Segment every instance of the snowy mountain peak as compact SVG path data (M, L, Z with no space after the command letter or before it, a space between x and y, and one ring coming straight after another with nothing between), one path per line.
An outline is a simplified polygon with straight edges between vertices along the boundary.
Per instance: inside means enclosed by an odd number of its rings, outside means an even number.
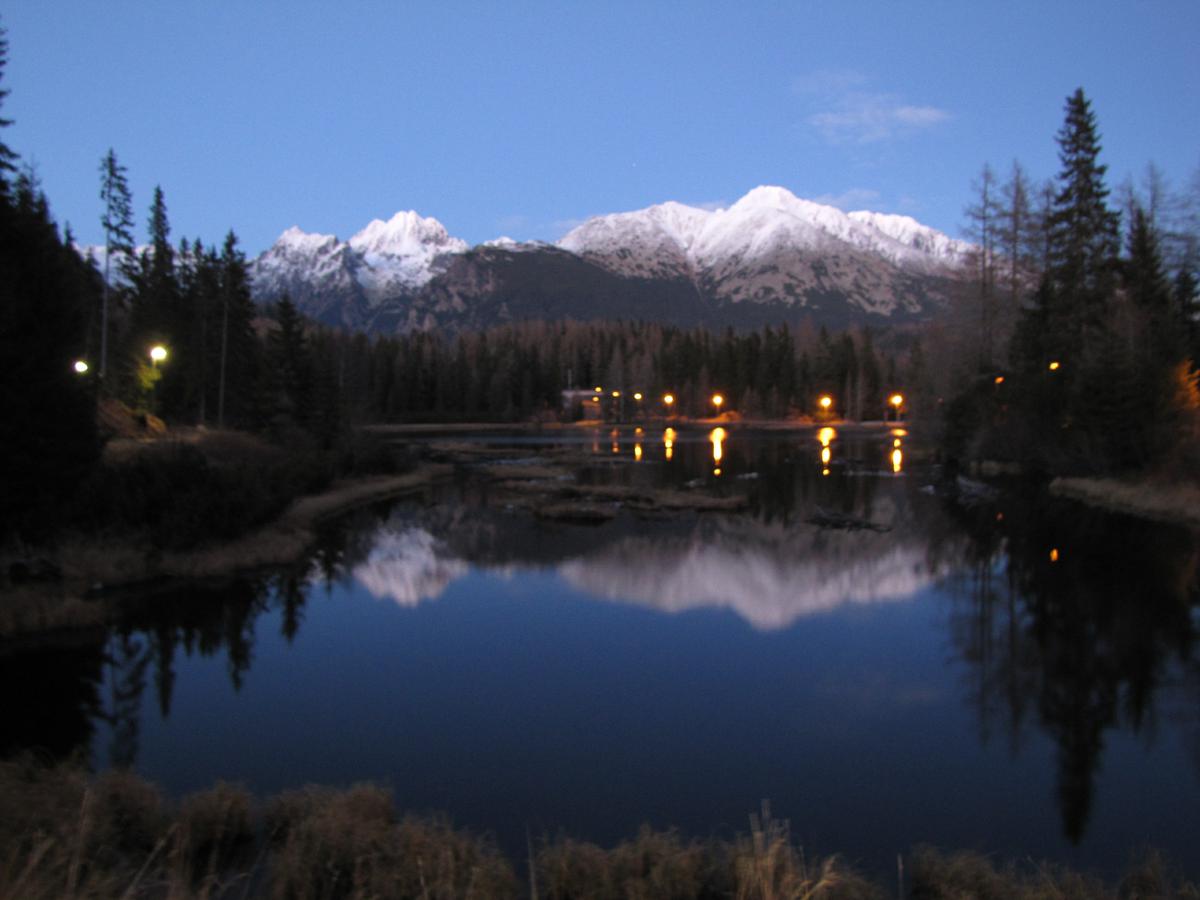
M305 232L295 225L284 231L277 240L275 246L281 248L290 248L300 252L309 253L317 252L322 249L336 245L338 239L333 235Z
M359 252L384 256L424 256L431 252L461 252L467 249L466 242L450 236L444 226L435 218L421 216L414 210L396 212L387 222L376 219L348 240L349 245Z
M699 208L674 201L588 219L554 245L501 238L481 244L473 254L436 219L408 210L371 222L347 241L290 227L252 266L255 295L266 303L287 292L311 315L335 324L384 330L429 329L450 322L477 327L533 310L541 317L629 316L663 320L753 322L780 316L845 323L863 317L874 319L921 317L949 300L970 246L902 215L844 211L798 197L782 186L760 185L725 208Z

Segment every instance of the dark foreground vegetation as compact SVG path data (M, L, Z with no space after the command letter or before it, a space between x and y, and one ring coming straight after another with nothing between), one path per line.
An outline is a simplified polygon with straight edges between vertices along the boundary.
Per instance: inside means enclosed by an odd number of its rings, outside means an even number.
M460 830L443 817L397 815L389 790L369 784L342 790L310 786L258 801L241 788L226 783L170 803L155 786L124 770L93 777L74 767L47 768L23 759L0 764L0 896L29 900L162 897L179 898L514 898L744 898L980 898L1197 898L1200 888L1180 877L1157 854L1145 853L1116 884L1049 865L1003 864L973 853L946 854L924 847L899 857L894 881L870 879L835 857L812 859L792 842L787 823L772 817L768 808L750 819L750 833L731 840L695 840L645 827L634 837L608 849L562 836L530 839L527 859L508 860L489 839Z

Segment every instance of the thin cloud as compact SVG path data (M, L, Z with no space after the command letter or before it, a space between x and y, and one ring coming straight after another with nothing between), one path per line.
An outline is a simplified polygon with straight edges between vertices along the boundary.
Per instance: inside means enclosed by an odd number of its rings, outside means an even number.
M821 71L796 80L795 87L798 92L811 97L819 109L806 117L805 122L816 130L824 140L836 144L867 144L897 139L940 124L951 117L947 111L934 106L912 104L893 94L863 90L867 79L859 73L848 70Z
M835 207L844 211L866 208L877 206L881 196L880 192L872 189L864 188L853 188L838 194L824 194L813 198L813 202Z
M571 231L580 226L589 220L589 218L568 218L554 221L550 226L550 230L555 236L553 240L559 240Z
M503 216L496 220L496 225L501 232L505 233L523 230L527 228L530 223L529 217L522 214L512 214Z

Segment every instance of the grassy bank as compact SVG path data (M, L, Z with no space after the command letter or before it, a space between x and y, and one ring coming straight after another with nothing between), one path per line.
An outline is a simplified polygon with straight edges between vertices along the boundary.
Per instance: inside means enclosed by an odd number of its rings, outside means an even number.
M1200 485L1185 482L1163 483L1147 479L1133 481L1108 478L1078 478L1058 477L1051 482L1049 489L1052 494L1116 512L1143 518L1200 527Z
M94 778L68 766L45 768L25 759L0 764L0 896L36 900L91 898L468 898L587 898L593 900L644 898L762 898L961 898L1200 898L1200 888L1173 875L1161 858L1148 854L1114 884L1049 865L1001 864L976 854L946 854L922 847L900 858L896 880L886 884L866 878L836 858L811 859L791 839L787 823L764 813L750 817L748 832L732 840L699 841L647 827L611 849L565 837L530 839L527 859L508 860L489 839L455 828L446 818L398 815L388 790L370 784L339 790L311 786L258 800L239 787L224 784L170 803L155 786L127 772L110 772Z
M241 433L185 431L152 441L111 441L102 463L82 485L53 536L38 544L14 543L0 549L4 602L0 604L0 635L101 624L104 608L83 598L97 590L165 579L222 577L254 568L289 564L299 559L315 540L314 527L320 520L358 505L416 489L442 476L448 467L419 463L405 452L372 439L328 453L270 444Z

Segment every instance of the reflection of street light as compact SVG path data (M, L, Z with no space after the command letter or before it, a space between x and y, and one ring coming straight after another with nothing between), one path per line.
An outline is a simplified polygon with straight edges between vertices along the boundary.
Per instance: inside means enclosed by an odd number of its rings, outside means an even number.
M76 373L81 375L86 374L89 370L89 366L87 362L83 360L78 360L73 363L73 368Z
M664 432L664 447L666 460L671 460L673 455L673 447L676 433L673 428L667 427Z
M838 435L834 428L826 426L819 430L817 436L822 448L820 456L822 464L822 475L827 477L830 473L829 464L830 464L832 453L830 445L832 441Z
M713 447L714 475L719 476L721 473L721 461L723 457L723 442L727 435L726 431L721 427L717 427L711 432L710 437Z

